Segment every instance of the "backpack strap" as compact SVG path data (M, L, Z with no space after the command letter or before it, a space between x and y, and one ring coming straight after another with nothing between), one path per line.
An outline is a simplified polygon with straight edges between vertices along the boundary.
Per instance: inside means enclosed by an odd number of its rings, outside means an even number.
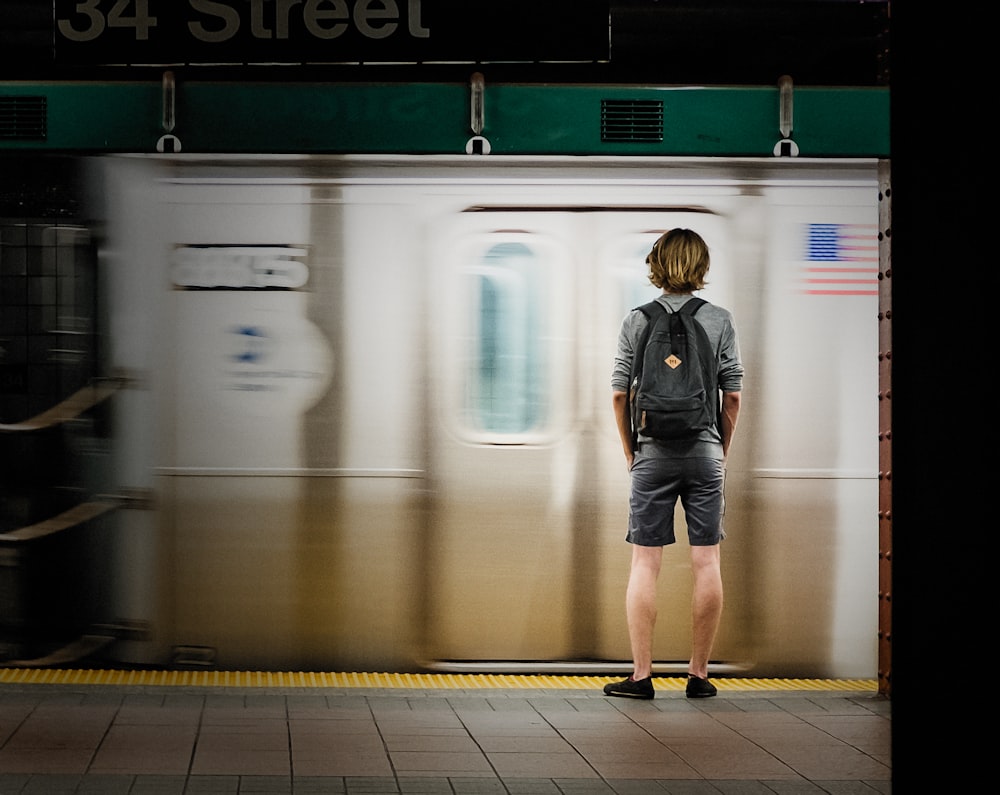
M654 300L648 303L635 308L645 315L648 321L637 342L634 352L630 371L628 392L626 404L628 412L628 418L631 429L633 453L638 449L638 432L633 409L637 394L637 386L641 379L644 354L652 329L658 318L668 313L667 309L660 301Z
M664 312L668 311L666 307L658 300L654 300L635 308L648 317L652 317L657 311Z
M640 361L638 367L641 372L641 359L656 320L661 316L668 313L668 309L660 302L655 300L635 308L645 315L648 321L638 340L632 365L633 375L636 371L636 360Z
M693 316L707 301L699 297L692 297L679 308L678 312L688 314Z
M703 327L695 322L696 331L696 342L702 350L703 366L715 361L715 352ZM714 405L716 426L721 427L721 400L718 393L717 382L717 375L714 371L710 372L706 370L705 375L706 383L716 385ZM680 307L679 312L689 315L693 318L695 314L707 301L698 297L693 297Z

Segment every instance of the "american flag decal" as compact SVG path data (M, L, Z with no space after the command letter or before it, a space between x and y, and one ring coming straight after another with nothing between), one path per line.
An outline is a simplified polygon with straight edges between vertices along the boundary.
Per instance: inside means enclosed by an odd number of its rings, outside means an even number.
M878 296L878 245L876 225L853 224L816 223L807 225L806 250L803 279L804 293L812 295Z

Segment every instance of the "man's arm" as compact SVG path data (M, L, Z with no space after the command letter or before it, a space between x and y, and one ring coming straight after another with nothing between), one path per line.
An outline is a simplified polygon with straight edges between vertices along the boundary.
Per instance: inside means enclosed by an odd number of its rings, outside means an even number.
M634 463L634 451L632 447L632 432L629 413L628 398L627 392L615 390L613 394L613 407L617 426L629 471Z
M721 412L721 431L724 459L728 457L729 450L737 425L741 404L741 392L723 392Z

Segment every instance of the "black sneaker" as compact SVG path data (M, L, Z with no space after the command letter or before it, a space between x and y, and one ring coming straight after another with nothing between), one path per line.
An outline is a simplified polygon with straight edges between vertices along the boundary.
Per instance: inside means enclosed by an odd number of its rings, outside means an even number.
M686 696L689 698L702 698L717 696L717 688L706 678L701 678L689 674L686 686Z
M641 699L654 699L654 690L651 678L650 676L640 680L634 680L631 676L623 681L606 684L604 688L605 695Z

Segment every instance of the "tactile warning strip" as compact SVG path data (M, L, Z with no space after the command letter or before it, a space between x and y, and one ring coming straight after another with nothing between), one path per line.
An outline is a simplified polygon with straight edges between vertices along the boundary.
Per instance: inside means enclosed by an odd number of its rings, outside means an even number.
M0 683L81 685L270 688L389 688L424 689L596 689L619 677L536 675L402 673L223 671L179 670L7 669L0 669ZM778 679L712 678L720 688L732 691L814 690L819 691L877 691L877 681L865 679ZM684 677L655 677L655 690L684 690Z

